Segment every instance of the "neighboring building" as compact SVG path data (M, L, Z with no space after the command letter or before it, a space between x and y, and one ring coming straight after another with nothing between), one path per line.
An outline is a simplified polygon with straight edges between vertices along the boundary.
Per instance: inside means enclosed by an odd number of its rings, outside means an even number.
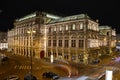
M8 30L8 31L7 35L8 33L7 37L8 47L8 51L12 51L14 48L14 33L15 33L14 29Z
M120 34L117 34L116 37L116 51L120 51Z
M111 54L114 47L115 49L116 45L116 33L115 29L111 29L113 28L109 26L99 26L100 34L99 39L100 37L100 47L103 49L100 49L104 51L101 53L105 53L106 55L106 53Z
M0 32L0 48L1 50L8 49L7 37L7 33L5 32Z
M120 34L116 34L116 44L119 45L120 45Z
M52 55L57 59L63 59L71 61L78 62L91 63L92 61L93 60L99 57L100 49L101 44L100 41L102 42L102 37L100 36L99 29L99 24L97 20L96 21L91 19L88 15L84 14L76 15L65 17L61 17L43 12L36 12L29 15L23 17L19 19L15 20L14 24L14 28L10 31L8 31L8 38L9 48L11 48L14 52L14 54L16 54L24 56L30 56L30 53L32 53L33 57L36 58L43 58L45 57L50 58L51 54ZM106 46L106 43L103 45ZM112 43L112 38L111 41Z

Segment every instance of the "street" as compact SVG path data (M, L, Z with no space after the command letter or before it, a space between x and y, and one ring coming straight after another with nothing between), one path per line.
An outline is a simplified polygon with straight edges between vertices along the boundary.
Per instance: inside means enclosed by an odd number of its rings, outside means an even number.
M94 65L86 65L69 62L69 63L67 62L62 64L62 63L56 60L54 63L51 63L47 61L44 59L33 59L32 64L32 73L37 79L38 80L49 80L51 79L43 78L42 75L45 71L46 72L50 71L55 73L59 75L60 77L60 79L58 80L86 80L87 78L89 79L96 80L94 79L104 80L105 78L105 71L110 69L114 71L113 78L113 80L116 79L120 79L116 77L118 77L119 70L120 72L119 66L120 68L120 62L114 62L116 63L111 62L111 56L110 59L109 57L107 61L107 58L102 62L100 64ZM15 74L13 75L18 75L20 78L20 80L23 80L26 74L27 75L30 71L31 69L30 58L18 55L11 55L10 53L6 53L6 54L8 57L9 58L9 62L5 63L0 65L0 80L2 80L6 78L7 76L11 75ZM106 63L105 61L106 59Z
M1 64L0 67L0 80L4 79L5 78L10 75L18 75L20 78L20 80L23 80L25 76L25 75L29 73L31 68L30 63L30 58L27 58L22 56L16 55L6 54L9 58L9 63ZM48 79L43 79L42 77L42 73L47 71L51 71L54 72L60 76L64 76L67 75L66 72L62 71L64 70L59 69L52 64L53 63L48 63L43 60L37 59L33 59L32 65L33 65L32 73L36 78L37 76L37 80L46 80Z

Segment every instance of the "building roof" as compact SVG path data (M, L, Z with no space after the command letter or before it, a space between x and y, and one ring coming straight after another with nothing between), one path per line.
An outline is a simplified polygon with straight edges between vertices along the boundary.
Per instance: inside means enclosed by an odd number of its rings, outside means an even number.
M18 19L15 20L17 21L22 21L27 19L32 18L36 16L36 12L32 13L23 17L22 17Z
M78 14L80 15L75 15L71 16L63 17L60 18L55 20L52 20L48 23L54 23L66 21L74 20L86 18L91 18L85 14Z
M109 26L99 26L99 29L111 29L111 27Z
M62 18L62 17L55 15L48 13L46 13L46 17L54 19L57 19Z
M37 16L37 12L38 11L34 12L25 16L18 19L15 20L17 21L21 21L32 18L36 16ZM39 12L39 15L41 13L45 14L46 17L53 19L58 19L62 17L56 15L45 12Z

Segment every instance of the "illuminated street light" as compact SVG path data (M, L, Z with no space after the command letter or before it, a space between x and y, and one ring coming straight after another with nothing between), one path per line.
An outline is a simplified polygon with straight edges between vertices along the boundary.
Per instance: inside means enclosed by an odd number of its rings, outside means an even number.
M37 33L36 32L36 31L32 29L34 28L31 28L26 32L29 34L30 46L31 44L30 49L30 58L31 62L30 60L31 64L30 63L31 68L30 71L32 75L32 62L33 50L33 34Z

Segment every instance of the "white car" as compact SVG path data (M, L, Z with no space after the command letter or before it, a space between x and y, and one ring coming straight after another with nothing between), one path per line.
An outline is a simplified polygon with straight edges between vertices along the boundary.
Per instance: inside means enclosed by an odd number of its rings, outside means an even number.
M4 80L20 80L19 76L17 75L10 75Z

